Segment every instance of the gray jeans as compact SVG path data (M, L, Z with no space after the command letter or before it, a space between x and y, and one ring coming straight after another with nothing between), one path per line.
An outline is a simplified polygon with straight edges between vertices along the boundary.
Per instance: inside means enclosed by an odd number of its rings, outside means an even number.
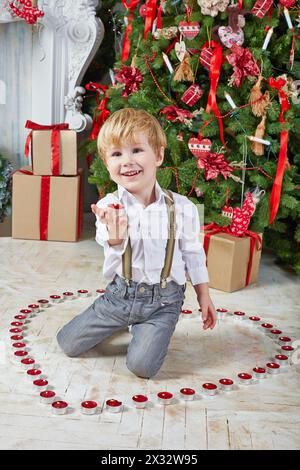
M116 274L113 280L107 285L105 293L97 298L85 311L74 318L59 331L57 335L58 344L68 356L73 357L79 356L114 333L131 325L132 339L128 347L126 364L129 370L139 377L149 378L155 375L161 367L166 356L170 340L175 328L184 302L186 285L179 285L173 281L169 282L166 288L161 288L159 283L152 285L131 281L131 285L127 286L123 278Z

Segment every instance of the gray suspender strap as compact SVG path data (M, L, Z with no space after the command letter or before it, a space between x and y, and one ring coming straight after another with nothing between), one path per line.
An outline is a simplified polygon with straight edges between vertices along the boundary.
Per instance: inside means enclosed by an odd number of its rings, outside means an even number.
M175 207L172 193L170 190L162 189L166 195L170 196L171 200L165 196L165 201L167 206L168 220L168 238L166 248L165 260L163 268L161 272L161 279L160 284L163 289L167 286L167 279L170 274L172 263L174 251L175 244L176 230ZM132 278L132 250L130 240L129 236L127 247L122 257L122 273L127 285L129 285ZM118 197L118 191L112 193Z

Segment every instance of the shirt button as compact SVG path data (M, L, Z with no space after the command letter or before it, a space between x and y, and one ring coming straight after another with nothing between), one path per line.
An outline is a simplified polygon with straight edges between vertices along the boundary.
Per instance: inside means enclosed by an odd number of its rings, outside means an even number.
M145 289L145 287L140 287L139 291L140 293L144 293Z

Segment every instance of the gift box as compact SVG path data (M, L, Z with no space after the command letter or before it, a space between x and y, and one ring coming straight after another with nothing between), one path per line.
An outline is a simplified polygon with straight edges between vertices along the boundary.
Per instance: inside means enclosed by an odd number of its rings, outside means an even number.
M12 192L12 237L16 238L40 240L65 241L77 241L80 237L82 217L82 169L78 169L78 175L74 176L43 176L33 175L31 167L27 167L17 170L13 175Z
M77 175L77 135L76 131L68 129L68 123L56 124L47 126L37 124L27 120L25 127L31 130L26 141L25 150L26 158L29 154L29 149L31 145L31 152L32 166L34 175L49 175L53 176L66 175L72 176Z
M182 101L188 105L191 106L195 105L197 102L202 96L204 92L202 88L198 85L196 84L192 84L184 93L181 98Z
M258 234L248 231L250 235L246 235L243 237L234 236L227 233L216 233L210 236L209 240L203 238L211 232L202 230L200 233L200 239L206 251L207 265L209 277L209 287L228 292L238 291L247 285L255 283L258 277L261 254L261 245L259 241L259 236L262 241L262 233Z

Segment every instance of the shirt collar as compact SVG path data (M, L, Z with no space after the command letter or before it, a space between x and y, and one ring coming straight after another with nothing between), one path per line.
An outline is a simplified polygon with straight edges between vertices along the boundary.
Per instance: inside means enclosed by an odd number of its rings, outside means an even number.
M136 202L137 200L134 195L133 195L122 186L119 183L118 186L118 197L120 202L124 197L134 200ZM166 195L159 184L157 180L156 179L155 186L156 203L160 202L163 197L165 196L171 199L169 195Z

